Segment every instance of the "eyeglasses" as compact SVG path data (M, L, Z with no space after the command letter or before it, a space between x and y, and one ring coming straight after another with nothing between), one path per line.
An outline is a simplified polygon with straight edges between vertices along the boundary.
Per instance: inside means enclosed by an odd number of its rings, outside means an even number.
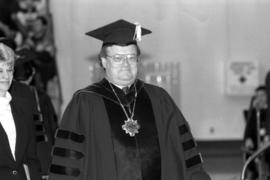
M113 63L118 65L123 64L124 60L127 60L130 64L134 64L137 63L138 59L138 56L134 54L120 55L122 54L118 54L111 56L107 55L107 57L109 57L112 61Z

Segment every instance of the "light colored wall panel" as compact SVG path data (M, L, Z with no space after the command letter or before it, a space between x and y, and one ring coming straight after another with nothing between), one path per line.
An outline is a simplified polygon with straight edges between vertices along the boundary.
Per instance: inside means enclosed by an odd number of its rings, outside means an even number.
M63 109L65 108L73 93L78 89L92 83L88 67L96 58L101 45L98 41L84 35L88 31L120 18L126 19L132 22L138 21L144 26L152 30L152 34L144 37L140 45L145 58L150 61L179 61L181 65L180 76L180 108L190 124L196 139L242 139L244 124L242 110L248 106L250 97L231 97L224 94L224 63L231 58L256 58L259 62L260 80L263 84L265 74L270 68L270 25L268 21L270 14L270 2L266 0L241 0L237 1L231 0L209 0L205 1L191 0L171 0L167 1L159 0L138 1L116 0L78 0L74 1L68 0L50 1L54 20L55 36L58 49L58 61L64 99Z

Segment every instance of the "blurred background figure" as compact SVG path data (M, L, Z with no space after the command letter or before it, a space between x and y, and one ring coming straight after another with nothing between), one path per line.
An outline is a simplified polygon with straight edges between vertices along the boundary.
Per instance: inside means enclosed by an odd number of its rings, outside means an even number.
M265 142L269 141L269 133L267 129L268 124L267 117L267 108L268 108L266 88L263 84L255 89L255 93L251 100L249 110L245 112L246 124L244 135L244 141L246 152L248 157L255 151L262 146ZM265 171L269 171L268 167L270 162L270 155L268 150L262 156L258 158L248 166L246 177L248 179L255 179L261 176L268 176L269 173Z
M52 23L52 18L50 13L48 3L50 2L47 0L0 0L0 36L7 37L11 39L15 42L17 49L21 49L26 47L31 49L31 50L35 51L37 57L35 63L36 66L35 85L46 92L50 97L55 109L58 116L61 114L62 95L56 60L56 52L54 42Z
M32 0L17 0L16 3L16 8L12 13L12 15L11 15L14 22L16 23L17 27L21 34L21 38L25 38L30 28L31 22L35 20L38 15L38 13L34 4Z
M270 102L270 71L268 71L268 72L265 79L266 89L266 93L268 98L267 99L268 108L267 109L267 122L270 122L270 104L269 106ZM270 123L268 123L267 126L268 131L270 132Z
M49 82L53 80L57 75L57 69L55 60L54 55L54 46L50 38L49 39L47 35L48 29L48 22L46 18L42 16L38 16L35 20L33 20L31 24L31 28L24 43L21 47L26 47L30 49L35 52L36 56L35 64L36 66L36 86L46 91L47 91L47 87Z
M18 31L18 28L16 23L12 17L13 12L17 9L17 0L0 0L0 37L5 37L15 39L16 35Z
M35 77L36 68L34 62L37 57L34 52L28 49L22 49L17 52L18 59L16 60L14 72L14 79L25 84L30 85L31 91L35 98L35 102L36 112L34 118L36 129L37 150L39 161L40 159L41 164L43 179L46 179L47 177L49 165L51 158L50 152L52 147L54 143L54 134L56 130L57 126L57 116L55 112L54 108L50 99L46 92L39 88L35 86L33 80Z

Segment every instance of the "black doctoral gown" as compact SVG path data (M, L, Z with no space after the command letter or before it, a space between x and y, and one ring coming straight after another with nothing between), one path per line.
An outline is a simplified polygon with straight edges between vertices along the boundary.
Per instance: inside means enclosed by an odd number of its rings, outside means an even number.
M181 113L169 95L162 88L147 84L137 80L135 85L131 85L129 93L126 96L120 89L115 86L110 86L107 80L104 79L100 82L89 86L76 92L66 109L63 116L60 127L57 132L55 146L52 153L53 159L50 170L50 180L63 180L71 179L78 180L209 180L209 177L202 167L202 158L196 147L196 143L192 136L188 125ZM124 122L132 113L135 104L133 120L137 120L140 127L137 134L131 136L122 129ZM120 105L119 100L120 100L126 111L126 116ZM134 97L137 91L137 98ZM119 97L118 101L115 94ZM115 89L115 93L111 89Z

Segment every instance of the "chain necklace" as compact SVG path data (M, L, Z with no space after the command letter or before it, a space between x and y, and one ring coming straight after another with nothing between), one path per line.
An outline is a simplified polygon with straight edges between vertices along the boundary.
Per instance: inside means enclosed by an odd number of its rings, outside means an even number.
M121 125L122 129L124 130L126 134L129 134L129 136L134 137L136 133L139 133L140 126L137 121L133 119L134 115L136 102L137 96L137 92L136 85L134 86L135 88L135 96L133 108L131 113L130 111L130 118L128 115L124 106L121 102L120 99L116 93L113 87L109 81L109 84L120 105L127 119L128 120L125 120L123 125Z

